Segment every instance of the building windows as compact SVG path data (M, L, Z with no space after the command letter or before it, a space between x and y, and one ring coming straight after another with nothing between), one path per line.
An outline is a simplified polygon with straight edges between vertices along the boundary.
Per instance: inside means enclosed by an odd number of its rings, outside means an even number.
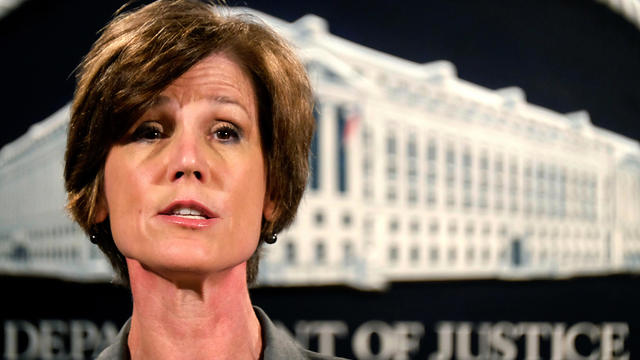
M347 240L343 244L343 260L345 265L349 265L353 263L355 258L353 248L352 242Z
M420 258L420 249L418 245L413 245L410 250L410 259L411 263L415 264L419 262Z
M419 233L420 229L420 224L419 220L415 219L411 222L410 228L411 232L411 233L415 234Z
M366 217L363 223L363 230L364 234L368 236L372 234L373 232L373 219L369 217Z
M510 204L509 208L511 213L513 214L517 213L518 209L518 165L516 159L512 159L509 168L509 186Z
M394 133L390 131L387 135L386 144L386 146L387 154L391 156L395 156L396 152L396 138Z
M389 247L388 254L388 259L389 263L393 265L397 263L398 262L399 254L398 246L394 244Z
M414 204L417 203L418 199L418 192L417 188L413 187L410 187L409 190L407 199L410 204Z
M315 245L315 260L316 264L325 264L326 262L326 245L324 241L322 240L318 240Z
M499 233L500 237L505 238L507 237L507 231L508 233L507 227L504 223L503 225L501 225L499 229Z
M454 236L458 234L457 233L458 228L457 223L455 220L451 220L448 225L448 232L450 236Z
M577 219L581 219L585 220L588 218L587 213L588 212L583 209L588 208L589 196L588 192L586 190L586 186L581 183L580 176L577 172L572 175L573 179L570 182L570 191L571 193L569 201L570 210L573 217Z
M375 164L373 160L373 137L371 131L371 127L366 123L362 125L362 143L364 150L362 156L363 156L362 163L362 169L364 181L363 188L363 195L364 199L371 199L374 193L373 186L372 178L374 171L373 169Z
M452 208L455 207L456 201L454 190L450 189L447 192L446 203L448 208Z
M368 153L368 152L372 150L366 148L365 152L367 153L363 158L363 173L365 176L367 178L371 176L372 172L373 163Z
M463 185L463 207L466 209L470 209L472 205L472 160L471 153L468 147L464 149L463 155L463 159L462 163L463 167L462 175L463 179L462 183Z
M499 257L500 261L504 263L508 261L508 260L509 253L506 248L502 248L499 253ZM515 249L518 246L514 246L514 251ZM519 259L513 259L515 260L513 261L518 260L519 262ZM515 244L519 244L521 243L517 243Z
M395 186L389 185L387 188L387 192L386 197L387 195L387 200L392 203L397 199L397 195Z
M585 179L586 175L578 174L576 181L577 195L576 200L578 208L577 210L578 218L583 220L587 219L588 204L586 186L586 181Z
M437 160L437 147L435 139L429 139L427 147L427 158L428 162L436 162Z
M415 203L417 199L417 194L412 197L411 194L413 189L413 194L417 193L418 171L418 153L416 141L416 137L415 132L412 131L409 135L409 138L407 144L407 177L409 181L409 203Z
M321 131L320 120L320 104L317 100L313 109L313 115L315 119L316 123L316 129L313 135L311 145L309 162L310 166L310 186L312 190L318 190L320 187L320 163L321 159L320 142Z
M525 215L531 215L533 208L533 194L532 171L532 167L530 163L525 164L524 177L524 211Z
M429 225L429 233L434 236L438 234L439 230L439 223L437 219L432 219Z
M368 200L372 198L373 198L374 194L373 184L367 181L364 185L363 188L363 198Z
M427 204L431 207L435 206L437 199L435 190L433 188L429 188L427 194Z
M536 202L537 200L536 212L539 217L545 214L545 208L546 196L545 194L546 176L544 164L540 163L537 165L536 176Z
M547 196L548 212L547 212L550 217L556 217L558 208L556 198L557 200L557 178L556 167L552 165L548 168L547 186Z
M486 151L482 151L479 162L479 169L480 167L479 176L479 181L478 204L478 208L485 211L488 206L488 157Z
M465 148L463 154L463 166L465 170L471 168L472 160L470 150L469 148Z
M548 259L548 255L546 249L545 251L544 249L540 251L539 257L539 261L542 265L543 264L547 263Z
M450 247L448 251L447 256L449 264L453 264L456 262L457 252L456 248L454 247Z
M369 150L372 149L372 144L373 140L371 131L371 127L367 124L363 124L362 127L362 134L361 132L362 139L362 143L365 149L365 150ZM365 173L368 173L371 169L370 167L364 167ZM369 153L369 151L364 151L366 152L364 153Z
M504 207L504 200L503 195L504 183L503 159L501 154L497 154L495 159L494 166L494 208L497 213L501 213Z
M597 189L597 176L590 174L587 177L587 197L586 195L587 201L588 212L587 219L590 220L596 220L597 218L598 201L597 200L598 196Z
M487 153L486 151L482 151L479 164L480 170L488 171L488 158Z
M434 246L433 245L430 249L429 254L429 259L432 264L434 264L438 262L439 258L439 251L438 247Z
M456 204L455 189L456 173L456 155L455 150L452 144L448 144L446 152L446 183L447 187L446 194L446 204L448 208L453 208Z
M348 228L351 226L352 222L352 217L350 213L344 213L342 216L342 223L343 227Z
M435 139L429 139L427 143L426 157L427 159L427 171L426 175L427 193L427 204L431 207L435 204L437 200L435 187L437 180L437 147Z
M347 154L347 137L351 135L348 133L348 121L355 121L355 119L348 118L356 115L350 115L344 106L340 106L337 110L337 147L336 151L337 159L337 179L338 191L341 193L347 193L348 165Z
M386 176L388 181L387 186L387 200L390 202L395 202L397 198L396 182L397 178L397 152L396 135L390 128L386 137Z
M324 214L321 210L317 210L314 215L314 224L315 222L316 226L320 226L324 224L325 220Z
M397 219L392 219L389 224L389 232L392 233L397 233L399 230L399 223Z
M486 247L484 248L483 248L481 257L482 259L483 264L485 264L489 263L490 259L490 249Z
M410 131L407 144L407 178L409 183L408 190L408 204L415 204L418 199L417 188L418 176L417 141L415 131Z
M475 249L472 247L468 247L466 250L466 261L469 265L470 264L474 262L475 254Z
M452 188L455 183L455 164L456 166L455 151L453 145L449 144L446 151L446 182L448 188Z
M470 239L473 238L473 237L475 233L475 225L473 222L469 221L466 225L465 230L466 237Z
M286 243L285 252L285 260L287 264L295 264L297 261L296 244L292 241L290 241Z

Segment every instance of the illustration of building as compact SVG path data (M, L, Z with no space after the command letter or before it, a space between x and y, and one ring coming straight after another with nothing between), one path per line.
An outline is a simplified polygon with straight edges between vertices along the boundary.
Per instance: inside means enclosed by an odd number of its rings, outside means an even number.
M454 65L446 61L417 64L376 51L332 35L324 19L309 14L292 24L252 10L243 9L260 17L294 44L308 69L315 90L317 130L312 143L311 176L295 223L279 237L277 245L266 246L258 281L266 285L346 284L367 288L384 286L388 281L436 279L558 277L640 271L640 143L592 125L586 112L562 114L527 103L524 92L518 88L490 90L458 78ZM4 272L50 274L77 279L110 279L108 264L63 211L62 163L69 112L68 105L32 128L24 136L0 150L0 203L5 204L0 211L0 269Z

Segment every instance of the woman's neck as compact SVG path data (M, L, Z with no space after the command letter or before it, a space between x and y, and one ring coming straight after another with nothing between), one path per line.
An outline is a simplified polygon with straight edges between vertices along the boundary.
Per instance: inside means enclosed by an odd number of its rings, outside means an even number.
M262 345L260 325L251 304L246 283L246 275L245 263L235 267L222 274L211 276L161 276L145 268L136 260L128 260L129 272L133 297L133 313L128 343L132 359L259 359Z

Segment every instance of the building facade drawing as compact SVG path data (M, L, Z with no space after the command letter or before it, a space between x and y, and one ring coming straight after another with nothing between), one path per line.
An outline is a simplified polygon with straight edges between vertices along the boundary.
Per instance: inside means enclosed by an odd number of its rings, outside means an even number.
M294 43L307 68L315 90L317 130L312 142L311 177L296 220L275 245L265 247L259 282L268 285L346 284L373 289L395 280L488 278L560 277L640 270L640 143L592 125L586 111L562 114L528 103L520 88L490 90L458 78L454 65L446 61L417 64L376 51L330 34L326 21L311 14L290 23L250 10L238 10L255 14ZM69 111L68 106L31 128L26 134L0 151L0 228L0 269L7 272L50 274L77 279L110 279L110 269L99 253L63 212L62 162Z

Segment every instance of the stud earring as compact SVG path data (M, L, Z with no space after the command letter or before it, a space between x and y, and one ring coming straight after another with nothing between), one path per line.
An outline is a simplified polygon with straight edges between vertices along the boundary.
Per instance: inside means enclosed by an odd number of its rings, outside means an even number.
M275 233L270 236L272 237L266 237L265 242L269 244L274 244L277 240L277 234Z
M93 244L97 244L97 236L93 234L90 235L90 240Z

